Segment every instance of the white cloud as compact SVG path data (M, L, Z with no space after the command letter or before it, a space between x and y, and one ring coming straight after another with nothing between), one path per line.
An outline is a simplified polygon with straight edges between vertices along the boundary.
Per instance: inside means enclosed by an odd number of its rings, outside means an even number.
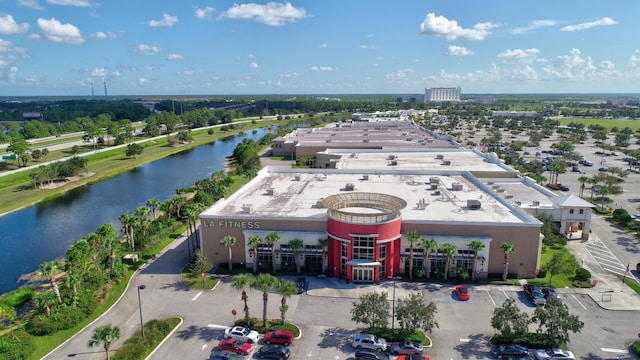
M92 35L93 36L100 39L105 39L109 38L110 39L114 39L118 37L117 34L116 34L112 32L105 32L99 31Z
M630 60L630 65L633 67L640 65L640 50L637 50L631 55Z
M179 60L183 59L183 56L181 54L177 54L173 53L174 54L169 54L167 57L168 60Z
M289 73L281 74L280 77L283 78L296 78L300 76L300 74L296 72L291 72L293 73Z
M19 0L17 1L18 5L29 8L35 10L41 10L43 9L41 5L39 4L37 0Z
M376 48L375 45L360 45L360 49L374 49Z
M179 20L177 16L170 15L165 13L163 15L161 20L153 20L149 21L148 25L152 27L171 27L175 25L175 24L179 22Z
M398 82L406 81L408 77L408 74L410 74L414 72L414 70L410 68L406 68L408 69L402 69L390 74L386 75L386 79L389 81Z
M255 69L256 69L260 66L255 62L253 62L249 64L249 67Z
M17 24L12 15L6 14L0 14L0 34L6 34L8 35L20 33L24 33L28 32L29 28L29 24L27 23Z
M160 47L155 46L143 44L139 44L134 48L134 52L145 55L153 55L157 54L162 51Z
M252 20L270 26L281 26L287 23L291 23L309 16L304 8L297 8L293 6L288 2L283 4L275 2L270 2L264 5L254 3L240 4L235 4L220 16L232 19L243 19Z
M104 78L107 76L107 70L104 68L96 68L92 71L91 72L91 76L95 77Z
M6 40L0 39L0 80L5 80L14 83L18 68L15 64L16 60L21 59L28 59L29 57L26 49L17 46L11 42Z
M139 77L137 80L137 85L141 86L145 86L149 84L149 80L147 78L143 77Z
M194 74L196 72L192 70L183 70L185 71L180 71L176 73L179 75L185 75L190 76Z
M464 47L452 45L448 47L448 53L446 53L450 56L467 56L472 55L475 53L473 51L465 47Z
M70 23L63 24L54 18L48 19L38 18L37 23L42 32L42 36L35 35L36 38L42 38L54 42L59 42L71 44L81 44L85 41L79 29Z
M433 13L429 13L421 24L420 26L422 34L439 36L444 38L450 42L459 38L461 39L474 41L483 40L489 35L492 34L488 31L501 25L489 22L479 23L472 28L463 28L459 26L457 21L448 19L443 16L437 16Z
M253 59L257 57L253 54L250 54L246 57L249 59Z
M595 21L589 22L573 25L569 25L560 29L563 31L575 31L588 29L599 26L603 26L614 25L618 23L612 19L608 17L603 18Z
M534 21L533 21L527 26L513 29L512 32L514 34L520 34L529 32L535 30L539 28L555 26L558 22L554 20L536 20Z
M321 43L323 44L320 44L320 48L327 48L328 46L329 45L325 43Z
M194 7L194 14L196 18L201 19L206 19L211 20L211 16L215 9L211 7L207 6L203 8L199 8L198 6Z
M550 78L569 80L585 80L596 72L596 66L594 66L591 57L587 56L582 58L580 49L573 48L568 55L557 56L554 64L543 68L543 70Z
M539 49L533 48L528 49L508 49L498 55L499 58L508 59L518 59L531 58L535 56L535 55L539 53Z
M335 71L338 69L330 66L312 66L311 69L311 71L318 72L330 72Z
M97 6L99 4L93 3L89 2L91 1L85 0L47 0L47 3L54 5L70 6L83 7Z

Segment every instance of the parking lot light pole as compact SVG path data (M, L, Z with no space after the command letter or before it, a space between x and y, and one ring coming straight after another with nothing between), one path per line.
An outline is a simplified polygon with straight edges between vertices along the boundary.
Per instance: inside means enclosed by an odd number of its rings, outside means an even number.
M143 340L144 338L144 327L142 313L141 303L140 290L143 290L147 287L143 284L138 286L138 295L139 309L141 328L141 334Z
M392 303L392 333L393 333L395 326L395 299L396 281L402 278L398 276L391 277L392 280L393 278L393 284Z

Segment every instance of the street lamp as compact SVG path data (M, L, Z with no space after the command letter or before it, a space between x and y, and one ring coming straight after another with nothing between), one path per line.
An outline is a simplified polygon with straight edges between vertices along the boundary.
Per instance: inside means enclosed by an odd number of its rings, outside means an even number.
M140 290L143 290L147 287L143 284L138 286L138 292L139 312L140 316L141 332L142 337L144 340L144 327L142 313L141 303Z
M393 286L392 305L392 333L393 333L395 326L395 295L396 285L396 281L401 279L401 277L399 276L393 276L395 277L390 277L393 281Z

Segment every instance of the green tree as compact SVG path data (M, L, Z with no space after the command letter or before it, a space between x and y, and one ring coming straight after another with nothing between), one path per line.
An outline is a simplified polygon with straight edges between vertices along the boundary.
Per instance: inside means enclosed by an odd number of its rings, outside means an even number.
M135 250L134 232L136 221L137 223L137 217L127 212L120 215L119 219L123 226L122 230L123 230L128 243L132 252L136 251Z
M125 152L126 157L132 157L136 160L136 156L142 154L143 150L143 148L140 144L136 143L132 143L128 145Z
M299 257L301 249L302 249L304 248L304 244L302 240L298 238L295 238L290 241L288 245L289 249L293 252L294 260L296 268L296 272L299 273L301 272L300 262Z
M269 290L275 287L278 281L273 275L267 274L261 274L252 282L251 287L256 289L262 291L263 297L263 326L266 326L267 322L267 307Z
M319 239L318 240L318 245L322 250L322 271L321 269L322 274L325 274L326 270L327 262L327 251L329 242L328 238L321 238Z
M539 324L537 332L543 332L552 339L554 339L557 345L565 344L569 342L569 332L579 333L584 326L583 322L579 320L578 316L570 314L567 305L563 303L557 298L549 297L544 307L537 307L532 315L531 322Z
M228 248L228 260L229 258L228 265L228 269L231 274L232 270L232 248L236 243L236 238L233 236L227 235L221 240L220 244Z
M409 248L409 277L412 282L413 279L413 261L414 263L413 253L414 245L420 243L422 236L421 236L415 231L411 231L406 234L406 238L409 243L410 247Z
M501 307L495 308L491 320L491 326L499 332L506 341L511 341L517 337L526 334L528 331L529 320L527 314L523 312L517 307L513 298L507 298Z
M457 248L453 244L449 243L444 243L441 247L439 251L444 255L446 260L444 274L444 279L448 279L448 277L450 270L451 262L457 252Z
M359 296L359 302L353 302L351 312L351 320L357 323L362 322L366 324L371 328L384 328L388 326L389 308L389 300L386 292L379 292L374 291Z
M250 322L250 317L248 303L248 296L246 290L252 287L252 284L254 280L254 277L247 273L243 273L234 276L232 280L232 287L236 290L242 292L241 298L244 302L244 306L243 310L245 315L245 321L249 327Z
M158 199L156 198L152 198L154 199L149 199L146 204L147 206L151 208L153 215L155 221L157 218L157 212L161 204L161 201Z
M38 294L35 299L35 307L41 311L44 310L46 315L49 316L51 315L51 307L57 303L57 298L56 294L52 291L45 291Z
M113 344L120 336L120 328L109 324L107 325L101 326L95 329L91 338L88 342L89 347L99 346L103 347L106 353L106 359L109 360L110 358L110 349Z
M56 296L57 300L61 303L62 301L59 289L55 278L61 271L56 261L49 261L41 264L39 271L40 275L46 277L49 281L53 291Z
M431 276L431 268L430 257L432 252L437 250L438 245L435 239L431 238L422 238L420 245L424 250L424 262L426 269L426 274L428 280Z
M276 272L276 255L275 250L277 242L280 240L280 236L276 233L275 232L271 232L266 235L264 239L266 243L270 246L271 249L272 272L274 275Z
M574 272L576 268L577 264L569 258L564 254L566 253L557 252L553 254L551 259L543 266L543 270L550 274L549 284L552 284L552 280L554 275L566 274L570 274Z
M281 295L281 305L279 308L281 316L281 324L284 325L285 321L285 315L288 309L288 305L286 304L287 298L288 298L297 293L298 289L296 284L292 280L280 279L275 286L276 291Z
M428 333L432 332L433 329L439 327L435 317L437 310L436 304L432 301L428 302L430 303L426 305L420 292L410 293L408 298L404 298L398 299L396 307L396 318L399 322L401 329L414 330L421 329Z
M581 197L582 198L584 194L585 184L586 183L590 181L590 178L586 176L580 176L578 179L579 183L580 181L580 186L579 197Z
M193 261L191 268L192 276L197 277L201 276L203 272L204 273L210 272L214 265L213 261L206 256L206 255L201 252L197 252Z
M14 136L6 149L7 152L15 153L17 159L22 159L23 155L27 154L31 146L22 136ZM22 166L26 166L25 162Z
M251 235L248 239L248 245L252 254L253 261L252 268L252 273L255 274L257 273L258 255L258 248L260 244L262 241L261 237L257 235Z
M503 251L504 259L503 281L506 281L508 276L509 263L510 255L516 252L515 246L512 243L508 242L503 242L500 246Z
M472 281L475 281L476 276L476 272L478 253L479 252L485 248L485 244L482 242L478 240L471 240L467 245L468 247L473 253L472 272L471 277Z

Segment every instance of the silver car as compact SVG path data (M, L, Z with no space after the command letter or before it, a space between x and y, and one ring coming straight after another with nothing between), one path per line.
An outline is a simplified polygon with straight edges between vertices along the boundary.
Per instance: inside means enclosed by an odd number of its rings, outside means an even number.
M352 343L353 347L357 349L368 349L375 350L380 352L388 350L389 345L385 339L376 336L371 334L366 334L362 333L355 336Z
M423 346L419 343L415 342L403 341L405 342L392 343L390 350L391 354L398 355L402 355L421 354L423 351Z

